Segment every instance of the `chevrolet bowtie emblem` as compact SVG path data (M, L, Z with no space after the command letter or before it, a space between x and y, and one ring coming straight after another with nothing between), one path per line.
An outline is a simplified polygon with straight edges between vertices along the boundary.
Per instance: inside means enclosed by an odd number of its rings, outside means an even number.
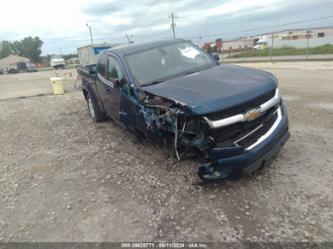
M246 113L245 114L244 116L246 121L252 121L256 119L260 116L261 116L261 112L259 110L255 109L254 109L252 110L251 110Z

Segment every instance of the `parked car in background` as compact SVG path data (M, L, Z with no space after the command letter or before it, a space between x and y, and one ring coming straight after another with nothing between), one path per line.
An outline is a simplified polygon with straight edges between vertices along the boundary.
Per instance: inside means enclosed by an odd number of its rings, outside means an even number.
M65 67L65 62L64 57L63 59L60 55L56 55L52 57L51 58L50 63L51 67L53 67L55 69L64 69Z
M26 72L27 68L27 62L17 62L16 65L19 72Z
M161 143L172 145L175 156L178 160L194 157L199 157L204 161L199 167L198 176L205 180L214 180L228 178L236 179L270 164L289 137L288 126L288 116L286 108L279 93L277 79L270 73L260 70L227 64L220 65L216 59L188 41L182 40L171 40L121 46L103 51L99 56L97 64L78 68L78 72L82 79L83 94L87 102L88 109L92 119L97 122L109 117L126 127L140 137L150 137Z
M26 63L26 71L29 72L37 72L37 69L35 64L33 63Z
M18 71L21 72L36 72L37 70L36 65L34 63L28 62L18 62L16 63Z
M266 36L264 36L260 38L257 42L253 48L253 49L257 50L261 50L269 48L268 47L268 41Z
M17 66L18 65L10 65L8 69L8 73L11 74L18 73L19 72Z
M8 68L6 67L4 67L0 69L1 72L0 73L3 74L8 73Z

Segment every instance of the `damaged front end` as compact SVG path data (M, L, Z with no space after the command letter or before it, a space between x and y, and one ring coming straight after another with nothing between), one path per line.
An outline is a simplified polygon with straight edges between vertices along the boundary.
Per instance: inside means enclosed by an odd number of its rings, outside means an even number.
M205 121L200 117L195 116L187 106L179 102L152 95L145 93L144 97L140 106L139 115L143 118L146 130L149 135L156 139L164 141L166 143L172 143L175 157L179 160L196 156L199 153L204 153L209 147L209 140L207 130L208 127Z
M209 126L209 133L212 140L210 144L209 155L210 162L204 164L199 167L199 175L202 179L209 180L216 180L226 178L238 179L260 168L270 165L283 145L289 139L288 124L288 118L287 111L280 97L277 89L276 89L254 100L218 113L209 114L203 117Z
M289 137L287 113L285 108L276 90L262 97L261 102L249 103L244 106L237 106L229 110L218 113L208 114L204 116L196 115L191 112L191 108L182 103L150 94L142 91L139 96L140 102L138 113L138 124L145 133L154 138L172 145L175 157L179 160L196 157L206 161L199 166L198 176L205 180L217 180L227 178L238 178L245 174L270 163L279 150Z

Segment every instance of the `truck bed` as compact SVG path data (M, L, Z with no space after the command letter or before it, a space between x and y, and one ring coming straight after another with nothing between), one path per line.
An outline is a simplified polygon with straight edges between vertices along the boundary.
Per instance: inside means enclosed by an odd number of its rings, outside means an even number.
M93 74L89 73L90 68L95 68L96 70L96 64L92 64L85 66L81 66L77 68L77 71L80 76L84 79L91 80L89 81L93 80L94 81L96 77L96 73Z

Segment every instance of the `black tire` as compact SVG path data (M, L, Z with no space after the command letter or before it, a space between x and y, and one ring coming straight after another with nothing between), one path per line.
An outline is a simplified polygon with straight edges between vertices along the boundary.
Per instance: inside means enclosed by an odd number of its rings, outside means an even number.
M87 105L90 116L94 122L98 122L102 121L106 119L106 116L103 111L100 110L100 109L93 99L88 94L86 99L87 103Z

